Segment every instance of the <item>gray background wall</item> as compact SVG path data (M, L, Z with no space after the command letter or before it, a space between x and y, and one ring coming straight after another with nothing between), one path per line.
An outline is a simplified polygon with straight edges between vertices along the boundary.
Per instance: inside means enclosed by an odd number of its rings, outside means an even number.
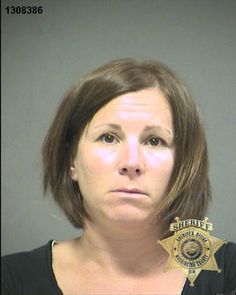
M40 150L42 141L60 100L70 86L83 74L103 63L115 58L125 57L154 58L166 63L176 71L186 81L201 109L205 118L210 155L210 175L214 191L214 199L211 205L209 216L214 225L214 235L236 242L235 220L236 202L236 183L235 179L236 163L235 146L236 110L236 32L236 1L226 0L93 0L10 1L5 0L2 4L2 158L2 254L31 249L40 246L52 238L63 240L77 236L80 232L73 228L50 198L44 198L41 183L41 165ZM6 15L6 5L34 5L36 2L43 6L43 15Z

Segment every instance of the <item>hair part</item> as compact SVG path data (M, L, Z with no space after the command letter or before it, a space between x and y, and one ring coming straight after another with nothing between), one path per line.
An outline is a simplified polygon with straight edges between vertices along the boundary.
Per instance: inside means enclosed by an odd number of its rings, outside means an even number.
M55 200L63 210L71 223L78 228L84 228L84 218L88 217L83 205L83 197L80 192L78 183L71 179L70 170L71 165L77 151L78 143L84 130L98 110L117 97L126 93L139 91L147 88L158 87L166 98L171 108L174 130L175 162L173 171L166 194L156 208L155 220L160 219L164 221L163 235L169 235L169 225L177 215L180 218L203 218L207 210L211 194L208 172L208 158L206 138L203 123L197 107L190 94L174 72L165 65L155 60L141 61L133 59L122 59L112 61L98 68L85 76L66 94L59 107L43 143L42 149L43 167L43 182L44 192L50 191Z

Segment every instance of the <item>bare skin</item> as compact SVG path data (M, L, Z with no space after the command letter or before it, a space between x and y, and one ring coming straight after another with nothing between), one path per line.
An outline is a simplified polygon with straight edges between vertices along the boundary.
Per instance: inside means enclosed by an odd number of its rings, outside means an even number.
M82 136L78 146L78 150L71 168L71 176L74 181L78 181L83 196L85 208L90 218L85 221L85 226L82 236L74 240L58 243L53 249L53 268L57 282L64 294L166 294L180 294L185 280L183 272L179 270L165 271L168 255L157 243L161 236L162 224L152 222L156 207L159 201L165 194L174 164L175 149L173 145L173 131L171 111L165 98L157 88L151 88L132 93L124 94L110 102L97 112Z
M62 243L55 246L53 250L53 268L59 286L64 294L146 294L181 294L185 280L182 270L173 270L166 272L165 268L167 261L167 254L155 242L148 244L146 238L130 241L123 241L111 240L110 237L105 238L92 232L82 236L82 238ZM145 247L152 244L154 247Z

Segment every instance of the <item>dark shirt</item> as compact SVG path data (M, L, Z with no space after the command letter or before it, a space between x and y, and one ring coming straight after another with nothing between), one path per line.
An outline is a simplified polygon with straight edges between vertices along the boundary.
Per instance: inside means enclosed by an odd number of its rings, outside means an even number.
M52 241L50 241L45 245L32 251L13 254L2 257L2 282L1 287L2 295L61 295L63 294L57 284L52 267ZM197 278L194 287L191 288L187 279L181 295L236 295L236 244L232 243L227 243L220 248L215 255L218 266L222 271L220 272L203 270Z

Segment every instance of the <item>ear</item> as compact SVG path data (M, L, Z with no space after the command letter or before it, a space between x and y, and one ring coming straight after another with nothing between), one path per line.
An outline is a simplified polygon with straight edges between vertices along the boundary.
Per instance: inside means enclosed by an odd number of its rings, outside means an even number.
M70 177L73 179L71 180L78 181L78 177L76 168L74 162L70 167Z

